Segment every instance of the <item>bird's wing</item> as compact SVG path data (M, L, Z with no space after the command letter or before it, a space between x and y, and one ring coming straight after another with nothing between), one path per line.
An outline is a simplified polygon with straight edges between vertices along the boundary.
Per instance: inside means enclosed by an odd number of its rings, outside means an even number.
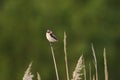
M52 37L57 40L58 40L54 34L50 34L51 36Z

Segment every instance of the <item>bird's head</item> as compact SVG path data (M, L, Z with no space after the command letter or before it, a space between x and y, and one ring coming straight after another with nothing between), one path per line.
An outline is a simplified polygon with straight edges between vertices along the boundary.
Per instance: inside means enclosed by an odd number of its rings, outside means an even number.
M47 32L48 33L50 33L51 35L52 31L48 29Z

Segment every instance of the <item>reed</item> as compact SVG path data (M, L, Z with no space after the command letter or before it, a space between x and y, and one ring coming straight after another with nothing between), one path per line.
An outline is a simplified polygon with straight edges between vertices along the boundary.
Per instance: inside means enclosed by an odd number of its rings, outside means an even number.
M66 44L66 39L67 35L66 37L66 32L64 32L64 49L65 59L66 71L67 80L69 80L69 76L68 67L67 57Z
M103 52L104 62L104 68L105 80L108 80L108 75L107 64L106 53L106 49L104 47L104 54Z
M56 75L57 80L59 80L59 78L57 66L55 57L53 48L53 44L51 42L50 45L51 49L53 60L55 69Z
M93 53L94 60L94 64L96 73L95 72L96 76L95 74L96 79L94 80L98 80L98 72L97 65L97 61L94 48L93 45L94 44L91 44Z

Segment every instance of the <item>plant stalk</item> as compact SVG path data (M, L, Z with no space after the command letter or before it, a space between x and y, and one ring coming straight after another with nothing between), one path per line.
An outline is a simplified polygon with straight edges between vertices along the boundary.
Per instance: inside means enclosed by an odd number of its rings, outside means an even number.
M50 43L52 54L53 59L54 63L55 70L56 72L56 76L57 80L59 80L58 72L56 62L54 54L54 52L53 48L52 43Z
M66 44L66 32L64 32L64 48L65 58L66 70L67 80L69 80L69 79L68 66L67 57Z

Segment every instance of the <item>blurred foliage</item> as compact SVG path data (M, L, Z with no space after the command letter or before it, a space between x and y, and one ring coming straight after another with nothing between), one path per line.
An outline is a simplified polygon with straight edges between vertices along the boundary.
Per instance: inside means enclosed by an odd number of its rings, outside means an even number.
M120 43L120 4L119 6L120 1L118 0L0 0L0 80L21 80L26 69L28 65L32 60L33 62L33 72L37 72L37 71L41 74L42 80L54 80L56 79L53 62L49 44L47 40L46 39L45 34L47 29L52 29L55 34L58 38L59 42L54 44L54 49L56 54L55 54L59 71L60 79L64 80L66 79L65 70L64 56L63 47L63 32L66 31L67 33L67 48L69 68L70 78L79 57L83 52L84 54L86 64L91 61L91 64L93 58L91 48L91 43L93 43L95 48L98 61L98 65L99 79L102 80L104 79L103 68L103 48L106 47L107 53L108 66L109 76L109 80L116 80L120 78L119 73L120 75L120 68L119 70L120 65L118 61L119 61Z

